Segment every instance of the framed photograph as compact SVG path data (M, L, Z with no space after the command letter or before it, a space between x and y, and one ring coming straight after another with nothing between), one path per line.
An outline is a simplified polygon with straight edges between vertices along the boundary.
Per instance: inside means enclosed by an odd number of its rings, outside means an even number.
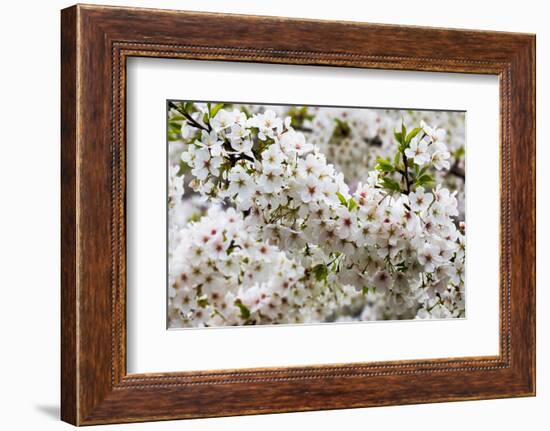
M81 5L62 10L62 154L62 420L81 425L529 396L535 395L535 35Z

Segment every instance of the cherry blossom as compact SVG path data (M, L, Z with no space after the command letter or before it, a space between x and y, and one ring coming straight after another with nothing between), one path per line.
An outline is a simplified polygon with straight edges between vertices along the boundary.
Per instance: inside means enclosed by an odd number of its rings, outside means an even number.
M346 316L353 319L396 318L461 317L464 313L464 231L457 192L444 187L442 173L448 172L455 161L445 142L449 136L443 128L431 127L420 119L417 127L396 123L371 110L359 120L359 114L324 121L320 110L308 121L297 125L294 116L280 117L275 106L260 112L250 105L244 110L200 106L201 115L185 121L194 107L185 104L172 109L175 119L183 111L182 130L186 128L179 160L169 159L169 220L169 243L169 313L171 326L205 326L317 322L338 320ZM331 132L331 139L356 133L369 145L389 146L394 150L385 158L380 154L371 169L349 183L342 171L331 163L321 149L324 144L309 129ZM212 206L198 218L182 217L192 199L182 199L184 183L192 194L200 196L199 203ZM364 151L349 140L350 150L360 159ZM186 175L174 166L183 162ZM187 127L198 129L192 134Z

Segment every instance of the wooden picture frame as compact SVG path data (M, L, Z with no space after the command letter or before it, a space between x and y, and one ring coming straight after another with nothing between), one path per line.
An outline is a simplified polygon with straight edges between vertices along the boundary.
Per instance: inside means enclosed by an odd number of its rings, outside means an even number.
M66 422L81 425L361 407L526 396L535 395L535 35L232 15L79 5L62 10L61 42L62 172L62 234L61 417ZM499 75L500 83L501 196L500 201L500 352L498 356L238 370L146 374L126 374L125 189L125 123L126 59L132 56L355 67L360 68L470 73Z

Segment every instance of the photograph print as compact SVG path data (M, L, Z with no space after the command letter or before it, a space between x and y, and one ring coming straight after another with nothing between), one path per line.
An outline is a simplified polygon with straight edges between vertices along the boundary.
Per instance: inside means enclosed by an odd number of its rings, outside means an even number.
M168 265L167 328L186 328L429 319L460 319L466 316L465 295L465 112L398 109L287 105L167 100L167 207Z

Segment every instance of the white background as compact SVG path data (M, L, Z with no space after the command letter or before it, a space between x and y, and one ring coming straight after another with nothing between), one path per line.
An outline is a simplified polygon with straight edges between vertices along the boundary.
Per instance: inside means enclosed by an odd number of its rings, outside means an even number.
M48 1L4 2L0 16L2 63L0 70L0 138L2 151L0 155L0 188L2 203L0 214L0 285L3 293L0 312L2 342L0 395L2 408L0 427L10 430L29 429L54 430L71 428L57 420L59 405L59 46L59 9L71 3L65 1ZM548 271L550 226L542 221L550 218L550 170L543 171L543 161L549 157L550 126L543 119L550 117L549 71L550 33L544 2L534 0L487 2L465 0L444 4L438 1L359 2L355 0L320 2L288 0L254 1L199 1L137 0L112 2L104 0L103 3L126 5L331 19L343 19L387 23L532 32L537 32L537 62L538 220L538 319L538 397L532 398L288 414L99 427L95 429L176 430L203 430L354 429L460 430L481 429L517 430L522 429L547 429L550 418L548 407L550 401L549 296L545 289L550 281Z
M128 133L127 156L128 182L127 215L128 279L128 373L340 363L470 356L493 356L498 354L499 225L493 221L499 218L499 84L497 76L351 69L322 67L231 63L142 58L129 60L127 81ZM410 108L467 110L466 131L467 182L466 201L467 212L466 318L435 321L371 322L323 325L287 325L254 327L166 330L166 189L165 104L169 98L195 100L237 100L253 102L320 104L358 106L363 105ZM192 87L181 82L194 82ZM483 183L484 188L474 186Z

